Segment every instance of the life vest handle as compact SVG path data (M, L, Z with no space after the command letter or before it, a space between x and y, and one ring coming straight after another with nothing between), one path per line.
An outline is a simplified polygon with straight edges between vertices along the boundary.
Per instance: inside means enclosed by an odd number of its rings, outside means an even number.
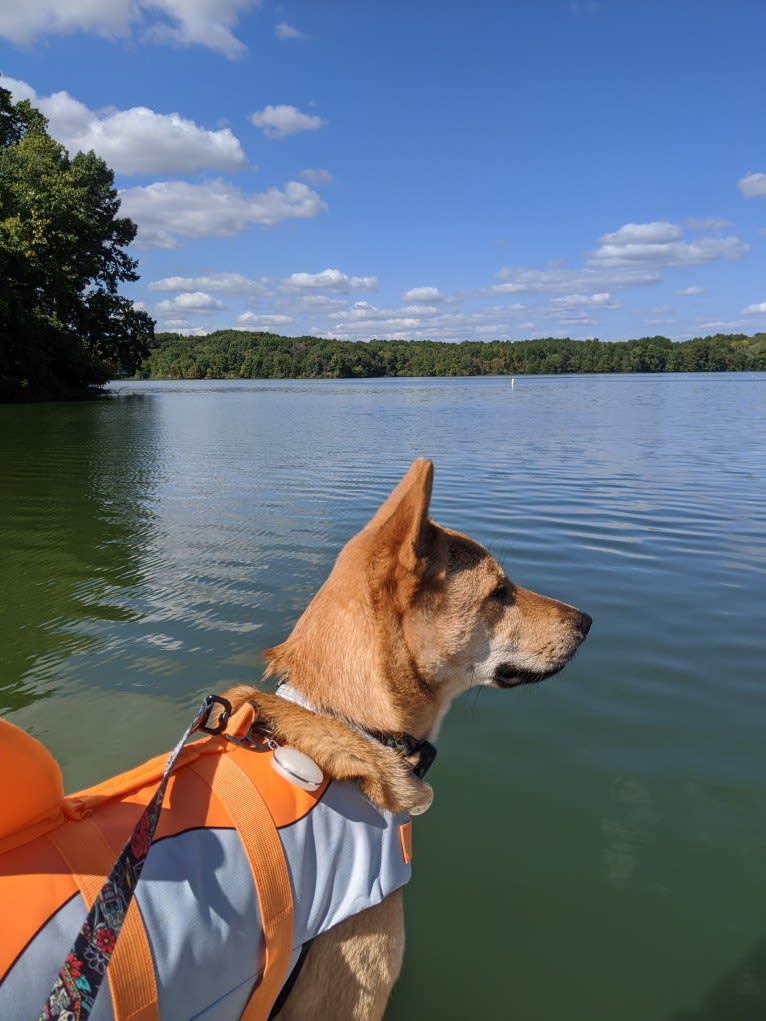
M38 1016L38 1021L50 1021L68 1012L84 1021L89 1017L115 947L128 908L133 898L138 880L155 833L167 784L182 748L192 733L201 730L211 734L221 734L228 722L232 708L228 700L216 695L207 695L195 716L169 755L158 787L136 824L98 894L63 963L43 1009ZM208 727L207 720L214 705L222 706L222 711L215 725ZM119 900L122 911L114 912L115 897ZM98 961L99 968L92 967L89 961ZM111 904L108 914L105 909L107 902Z

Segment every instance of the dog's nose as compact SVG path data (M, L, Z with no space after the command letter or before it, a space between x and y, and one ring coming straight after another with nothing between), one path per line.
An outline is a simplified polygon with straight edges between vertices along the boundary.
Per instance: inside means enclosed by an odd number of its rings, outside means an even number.
M592 619L590 615L584 612L578 612L575 622L577 626L582 633L584 638L588 633L592 623Z

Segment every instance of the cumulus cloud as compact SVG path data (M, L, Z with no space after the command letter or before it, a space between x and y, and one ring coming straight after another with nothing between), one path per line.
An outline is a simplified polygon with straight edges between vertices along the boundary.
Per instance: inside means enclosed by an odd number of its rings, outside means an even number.
M225 306L220 300L207 293L200 291L194 292L185 292L178 294L176 298L159 302L156 307L157 313L161 315L172 315L179 312L200 314L205 315L222 310Z
M292 134L304 131L316 131L327 123L318 116L306 114L294 106L286 105L269 105L262 109L252 114L250 120L257 127L261 129L266 137L272 139L280 139Z
M438 288L430 286L413 287L402 295L402 301L429 302L438 302L443 300L443 296L439 292Z
M283 280L283 287L288 290L316 289L329 290L335 292L347 292L355 290L373 291L377 289L377 279L373 276L351 276L337 269L329 268L317 273L295 272Z
M161 114L144 107L136 107L126 110L93 111L63 90L47 96L38 96L33 88L23 81L2 77L3 86L11 91L15 99L29 99L49 120L51 135L63 144L71 153L94 150L114 170L123 174L146 173L185 173L204 168L235 171L248 162L239 142L228 128L212 131L200 127L177 113Z
M248 50L232 31L243 12L257 5L258 0L107 0L35 0L26 4L1 4L0 9L0 35L19 45L27 45L44 36L85 31L109 37L126 37L136 31L144 37L158 42L179 45L202 45L231 59L243 56Z
M317 194L301 182L288 181L282 190L275 187L261 193L245 194L228 182L218 180L203 184L196 184L175 180L121 190L122 213L135 221L139 228L137 243L146 247L172 248L179 244L179 238L197 239L210 236L234 236L251 226L272 226L288 218L313 218L327 208Z
M745 198L749 198L762 196L766 196L766 173L758 172L760 173L750 173L739 180L737 184Z
M281 22L276 25L274 30L277 38L282 40L301 39L305 38L304 34L296 28L285 22Z
M659 221L643 224L628 223L615 232L602 235L597 250L588 261L589 265L594 266L619 268L639 264L662 266L692 265L720 259L738 259L743 257L750 247L734 236L722 237L704 237L692 242L684 242L681 228L675 224Z
M685 296L693 296L700 295L706 292L703 287L692 285L680 290L676 292L678 295Z
M553 262L543 269L520 267L503 267L494 275L498 282L475 293L480 296L510 294L563 292L573 294L595 294L611 292L628 287L653 285L661 282L660 269L670 266L696 265L720 259L741 259L749 250L749 246L735 236L703 236L691 241L684 240L683 230L679 225L663 221L639 224L629 223L601 237L597 248L580 268L570 268Z
M749 305L743 310L742 314L750 315L751 314L766 314L766 301Z

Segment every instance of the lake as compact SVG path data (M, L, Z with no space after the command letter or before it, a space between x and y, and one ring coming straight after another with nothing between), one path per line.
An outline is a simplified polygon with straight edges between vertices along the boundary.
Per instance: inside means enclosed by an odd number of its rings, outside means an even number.
M766 1015L766 667L766 374L326 381L125 382L97 402L1 407L0 711L44 741L61 762L69 791L172 747L205 693L259 678L262 650L281 640L327 573L341 544L364 524L417 454L436 463L432 516L490 546L517 583L577 605L595 618L589 639L564 674L529 689L474 692L454 705L440 735L433 808L415 823L414 879L407 890L408 940L405 967L386 1020L492 1018L522 1021L761 1021Z

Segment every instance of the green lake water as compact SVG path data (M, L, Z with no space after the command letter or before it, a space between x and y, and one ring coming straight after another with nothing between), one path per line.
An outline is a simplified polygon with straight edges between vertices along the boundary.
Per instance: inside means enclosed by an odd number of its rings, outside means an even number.
M589 639L563 675L529 689L474 692L454 705L440 736L433 809L415 823L414 879L406 891L408 942L405 967L386 1020L496 1018L518 1021L763 1021L766 1005L766 375L548 377L380 381L123 383L95 403L0 407L0 711L44 741L62 763L67 789L82 787L172 746L205 693L259 678L261 650L281 640L327 573L341 544L363 525L417 454L436 461L433 518L467 532L492 549L518 583L577 605L595 618Z

